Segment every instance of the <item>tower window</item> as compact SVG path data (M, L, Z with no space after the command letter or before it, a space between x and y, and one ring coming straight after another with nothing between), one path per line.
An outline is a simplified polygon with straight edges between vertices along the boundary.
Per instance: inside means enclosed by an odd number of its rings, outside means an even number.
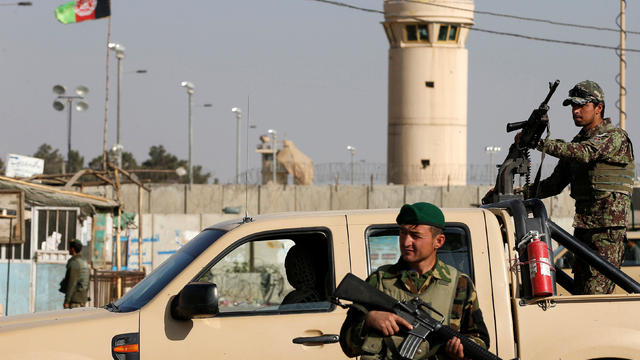
M405 40L408 42L428 42L428 32L426 24L409 24L405 26Z
M438 41L441 42L457 42L458 35L459 31L459 27L456 25L448 25L442 24L444 25L440 25L438 36Z

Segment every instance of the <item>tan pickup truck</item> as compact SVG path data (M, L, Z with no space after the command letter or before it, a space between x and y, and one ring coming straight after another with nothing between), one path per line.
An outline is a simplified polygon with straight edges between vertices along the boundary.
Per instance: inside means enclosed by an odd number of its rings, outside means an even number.
M203 231L119 300L103 309L87 308L0 318L1 359L310 359L345 359L338 343L338 334L346 312L329 301L337 283L349 272L363 279L379 265L396 262L398 229L394 222L397 209L263 215L247 220L217 224ZM491 339L490 351L505 359L640 359L640 294L575 296L571 295L532 298L526 295L528 276L516 265L515 248L529 228L541 227L556 236L563 231L553 226L545 227L546 212L541 204L514 201L489 208L445 209L447 243L439 252L440 258L470 275L476 284L479 300ZM638 283L623 276L616 281L635 293L639 291Z

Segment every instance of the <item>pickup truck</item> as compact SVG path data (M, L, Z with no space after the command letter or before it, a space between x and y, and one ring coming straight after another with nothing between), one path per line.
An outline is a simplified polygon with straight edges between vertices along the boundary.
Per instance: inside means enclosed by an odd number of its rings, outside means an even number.
M336 285L348 272L365 279L378 265L396 262L399 255L397 246L398 230L395 220L398 209L272 214L221 223L205 229L121 298L104 308L83 308L0 318L0 343L3 359L210 359L345 359L337 340L346 311L330 301ZM570 237L546 218L546 211L540 201L513 200L480 208L443 209L446 221L446 244L437 254L442 260L470 275L476 285L479 301L490 336L490 351L504 359L640 359L640 295L633 294L530 297L528 271L517 264L524 262L515 249L530 229L538 229L550 243L550 236ZM616 269L610 269L618 284L630 292L640 292L640 285ZM585 251L565 244L579 256ZM570 289L570 279L562 278L566 285Z

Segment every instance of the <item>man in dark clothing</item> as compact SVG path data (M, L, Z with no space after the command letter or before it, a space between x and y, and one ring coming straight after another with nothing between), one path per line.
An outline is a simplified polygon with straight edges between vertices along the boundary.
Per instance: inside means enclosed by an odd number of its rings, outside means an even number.
M445 323L485 348L489 347L489 335L483 320L474 286L470 278L456 269L442 262L436 255L438 249L444 244L445 238L443 232L445 225L444 216L437 206L424 202L402 206L396 221L400 226L399 244L401 252L401 257L396 264L382 266L369 276L368 283L398 300L408 300L417 297L430 304L445 316ZM395 359L399 356L397 349L403 340L400 329L412 329L407 321L393 313L381 311L369 310L361 306L354 306L349 310L340 334L340 343L345 354L351 357L360 355L362 360L375 359ZM422 342L413 359L439 359L445 356L454 359L464 359L464 349L459 339L454 337L445 344L431 344L427 341Z
M543 198L559 194L567 185L571 185L571 197L575 199L574 235L618 268L623 258L627 214L630 208L630 197L633 186L634 172L634 158L632 144L626 132L622 129L613 126L608 118L604 118L605 103L603 89L596 83L587 79L575 85L569 92L569 97L562 102L564 106L571 105L573 118L575 125L582 128L570 143L560 140L541 140L537 149L560 159L552 174L535 189L531 188L533 196ZM576 259L573 269L575 283L574 290L581 294L607 294L613 292L615 284L583 261Z
M60 282L60 292L65 293L65 297L63 305L65 309L70 308L85 307L88 297L90 270L86 261L81 257L80 253L82 249L82 243L76 239L69 242L69 252L72 257L67 261L65 278Z

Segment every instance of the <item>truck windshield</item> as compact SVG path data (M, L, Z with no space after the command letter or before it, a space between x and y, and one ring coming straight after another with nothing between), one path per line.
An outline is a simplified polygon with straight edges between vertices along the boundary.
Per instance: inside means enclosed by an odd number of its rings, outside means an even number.
M111 310L123 312L128 312L137 310L144 306L154 297L172 280L198 256L227 231L216 229L208 229L203 231L181 248L163 263L112 305L107 307Z

